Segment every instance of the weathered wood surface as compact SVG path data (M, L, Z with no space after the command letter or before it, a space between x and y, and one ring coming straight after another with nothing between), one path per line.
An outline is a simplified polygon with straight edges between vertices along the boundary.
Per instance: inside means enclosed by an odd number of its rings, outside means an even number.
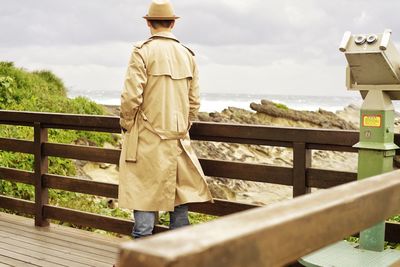
M37 122L42 124L44 128L74 129L82 130L112 132L120 132L119 118L114 116L98 116L88 115L66 114L52 113L30 112L8 111L0 111L0 124L22 125L33 126L34 122Z
M0 179L16 182L25 183L25 184L34 185L35 183L35 176L34 172L18 170L19 169L6 168L0 167Z
M106 149L92 147L47 143L46 128L69 129L119 133L119 117L63 114L4 111L0 111L0 124L21 125L35 127L35 142L22 140L0 138L0 149L10 151L34 154L37 160L35 168L36 173L6 168L0 168L0 179L36 185L36 190L39 196L37 203L5 197L0 197L0 207L6 208L28 214L34 214L36 209L38 224L46 225L46 220L52 218L125 234L130 234L132 222L55 207L47 205L47 188L51 188L115 198L117 197L118 185L81 180L47 173L46 157L53 156L101 162L118 163L120 151L115 149ZM294 164L293 168L205 159L199 159L206 174L212 176L288 185L294 185L294 192L296 196L308 192L309 187L326 188L355 180L355 173L310 168L310 149L356 152L352 145L358 141L358 133L354 131L342 131L317 129L283 128L254 125L242 125L196 122L191 129L191 135L193 140L200 140L289 147L294 149ZM221 216L253 208L257 206L221 200L216 200L214 204L207 203L191 204L189 210L203 213ZM400 224L389 223L386 232L387 240L400 242ZM157 227L156 232L166 231L164 227ZM400 135L396 135L395 140L400 144Z
M259 125L247 125L201 122L195 122L190 131L193 140L201 140L252 144L282 146L291 147L293 142L306 142L309 149L324 149L324 145L330 145L332 150L345 151L357 151L351 148L354 144L358 142L358 133L354 131L335 130L274 127ZM102 116L67 114L10 111L0 111L0 123L4 124L33 126L35 122L40 123L44 128L74 129L78 130L99 131L120 133L119 118L114 116ZM400 142L400 136L396 135L395 140Z
M208 176L217 177L221 177L233 179L237 179L249 181L270 183L274 183L286 185L292 185L292 168L272 166L263 164L254 164L238 162L234 162L219 160L215 160L205 159L199 158L204 173Z
M230 142L252 144L269 145L265 142L277 141L275 142L302 142L310 144L325 144L336 145L338 148L351 146L358 142L358 133L355 131L351 131L319 129L310 129L287 127L275 127L260 125L248 125L232 124L197 122L191 127L191 135L192 139L200 140Z
M42 146L43 148L44 143L48 141L48 131L46 128L42 128L41 124L35 121L34 126L34 149L35 165L34 169L35 185L35 226L49 226L49 221L44 218L43 211L43 206L47 204L49 200L48 197L48 189L43 186L43 175L48 172L48 164L49 166L48 158L43 152Z
M46 205L44 208L44 214L46 218L65 222L69 222L74 224L91 227L108 231L113 232L121 232L128 235L132 232L133 222L130 220L123 220L111 217L99 215L70 209Z
M89 213L63 208L46 205L44 208L44 215L46 219L55 219L73 223L77 225L96 228L125 235L130 235L132 230L133 222L131 221ZM215 199L213 204L211 203L193 203L189 204L189 210L195 212L218 216L224 216L251 209L256 208L260 206L224 200ZM26 214L33 215L35 214L35 209L34 202L2 196L0 196L0 208L4 208ZM400 243L400 224L387 222L386 225L386 241ZM155 229L156 234L164 231L168 228L158 225ZM85 183L85 186L90 184Z
M23 200L4 196L0 195L0 208L2 208L30 215L34 215L35 213L35 203L31 201Z
M33 220L18 216L0 213L0 265L11 266L98 266L111 267L117 260L119 244L127 239L105 236L71 228L54 225L43 228L33 226Z
M293 145L293 174L292 178L293 190L293 197L295 197L309 193L311 189L307 185L307 172L306 174L307 168L311 168L311 150L306 148L306 143L302 142L294 142Z
M116 149L109 149L93 147L85 146L74 145L60 144L50 143L46 143L43 148L44 154L48 156L60 157L65 158L85 160L90 161L97 162L101 162L114 164L118 164L120 155L120 150Z
M123 244L120 256L121 266L181 267L185 266L208 267L217 267L221 266L240 267L280 266L290 263L303 256L356 232L369 227L382 220L400 212L400 170L378 176L310 194L294 199L266 207L259 208L228 216L215 221L161 234L148 239Z
M317 188L328 188L357 180L357 173L355 172L336 171L310 168L306 170L307 176L307 186Z
M386 222L385 231L385 239L386 241L396 243L400 243L400 223L392 222Z
M34 142L30 141L16 139L12 139L0 138L0 146L1 150L17 152L24 153L28 153L33 154L34 152Z

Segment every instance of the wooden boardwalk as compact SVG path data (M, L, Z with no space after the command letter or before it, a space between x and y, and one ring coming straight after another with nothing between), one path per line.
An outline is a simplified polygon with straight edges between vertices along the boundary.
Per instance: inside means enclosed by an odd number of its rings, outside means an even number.
M42 228L34 226L33 219L29 219L22 217L8 214L0 213L0 267L7 266L94 266L113 266L117 259L119 246L125 239L110 237L81 230L55 225Z

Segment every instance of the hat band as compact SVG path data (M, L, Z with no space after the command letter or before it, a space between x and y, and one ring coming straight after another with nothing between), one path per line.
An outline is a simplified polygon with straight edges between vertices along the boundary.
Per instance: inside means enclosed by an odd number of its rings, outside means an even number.
M142 17L145 19L150 20L173 20L178 19L181 17L175 16L151 16L147 15Z

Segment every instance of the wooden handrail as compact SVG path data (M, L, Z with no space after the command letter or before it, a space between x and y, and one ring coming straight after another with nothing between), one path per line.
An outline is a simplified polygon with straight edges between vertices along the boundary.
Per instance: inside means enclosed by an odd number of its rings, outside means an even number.
M282 266L292 262L305 255L368 227L388 217L400 212L400 170L351 183L269 206L259 208L225 217L214 221L165 233L135 242L131 242L123 244L120 256L120 266L163 267L194 266L198 267L241 266L253 267L268 266Z
M311 145L325 145L337 146L338 149L354 145L358 140L358 133L355 131L322 129L311 129L287 127L274 127L262 125L249 125L203 122L195 122L190 131L192 139L198 140L228 142L250 144L269 145L286 146L291 147L293 142L302 142ZM119 117L69 114L31 112L9 111L0 111L0 124L23 125L33 126L34 123L41 123L43 128L52 128L111 132L120 133Z
M315 169L311 167L310 149L356 152L352 145L358 141L358 132L351 131L293 128L284 128L255 125L224 124L203 122L195 122L190 131L193 140L229 142L245 144L279 146L293 148L293 167L285 167L207 159L199 159L206 175L211 176L287 185L293 185L293 190L295 197L308 192L310 187L325 188L356 180L356 173L332 170ZM52 156L101 162L118 163L120 150L65 144L58 144L47 142L47 128L82 130L119 133L119 117L28 112L8 111L0 111L0 124L23 125L35 128L35 141L0 138L0 150L34 154L37 163L34 172L5 168L0 167L0 175L1 179L35 185L37 194L36 205L37 225L46 225L46 221L51 218L44 211L50 207L47 203L47 188L51 188L115 198L117 198L118 185L76 179L69 177L49 174L46 167L47 157ZM253 208L258 206L222 200L216 200L215 204L205 203L189 205L192 211L221 216ZM16 199L0 197L0 207L32 214L31 204ZM99 220L97 227L101 229L110 229L109 225L101 223L106 220ZM400 235L389 236L390 240L400 241ZM124 229L112 228L119 233L128 234ZM396 229L389 233L395 233L400 228L395 225L389 229ZM396 140L400 142L400 135L396 135ZM62 214L55 212L53 217ZM77 212L77 216L82 213Z

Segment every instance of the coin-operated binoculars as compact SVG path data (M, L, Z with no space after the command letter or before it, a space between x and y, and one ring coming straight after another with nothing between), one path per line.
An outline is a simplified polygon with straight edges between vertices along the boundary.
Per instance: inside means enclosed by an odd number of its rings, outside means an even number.
M359 90L364 99L360 114L360 141L354 146L359 149L358 164L358 176L359 180L391 171L393 167L393 157L398 146L394 144L394 108L391 100L400 100L400 55L391 39L391 30L386 30L381 34L359 34L353 35L349 32L345 33L339 49L344 53L348 63L346 71L346 85L349 90ZM302 258L300 262L306 266L388 266L400 259L400 251L384 249L385 222L381 222L376 225L360 233L359 247L346 242L340 242Z
M394 108L391 100L400 100L400 55L397 50L391 39L391 30L385 30L383 34L355 35L351 35L350 32L346 32L342 41L340 49L345 55L348 62L346 81L347 88L350 90L360 90L364 100L361 110L360 119L360 142L354 146L359 148L358 173L358 179L362 179L392 170L393 158L395 151L398 147L393 143L394 135ZM381 222L375 226L360 233L360 247L364 249L376 251L383 251L384 247L385 222Z

